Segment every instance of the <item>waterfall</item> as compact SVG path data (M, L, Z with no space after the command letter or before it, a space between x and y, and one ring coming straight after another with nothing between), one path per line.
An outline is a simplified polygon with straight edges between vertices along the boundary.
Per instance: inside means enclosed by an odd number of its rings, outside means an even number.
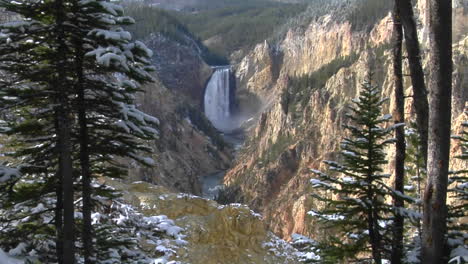
M216 67L214 72L212 76L207 85L204 98L204 106L205 114L209 120L210 120L214 127L223 132L227 132L233 129L233 123L231 119L230 104L231 100L230 95L230 65L225 67Z

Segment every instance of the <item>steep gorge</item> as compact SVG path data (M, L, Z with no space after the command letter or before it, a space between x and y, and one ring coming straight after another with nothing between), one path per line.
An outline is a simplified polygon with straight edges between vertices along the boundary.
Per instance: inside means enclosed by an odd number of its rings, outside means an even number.
M205 86L214 71L202 59L200 46L189 36L181 33L181 39L176 40L160 33L154 33L144 40L150 49L154 51L152 62L156 69L154 74L156 81L144 87L145 92L138 99L139 107L144 111L159 118L161 122L159 129L160 134L157 140L150 143L154 150L153 158L157 165L153 168L146 168L130 164L132 168L127 182L142 180L165 187L172 191L189 193L198 195L202 194L201 176L227 169L230 165L232 158L232 149L222 138L203 113L203 101Z
M123 199L149 218L161 214L183 228L183 241L172 241L179 246L171 248L171 258L158 263L181 261L193 263L298 263L299 252L278 237L289 239L294 232L315 238L326 236L325 231L307 216L307 211L323 206L310 198L312 169L326 170L322 160L337 159L340 141L346 135L342 128L349 101L358 95L361 84L370 68L373 72L373 82L382 87L382 95L391 98L383 111L391 113L394 107L391 56L392 21L389 15L380 17L377 22L361 27L355 25L356 21L344 19L347 9L345 4L332 1L316 14L307 17L309 10L285 26L273 37L260 43L250 50L240 49L231 55L233 66L211 67L203 60L201 41L183 31L177 36L155 32L143 40L154 52L152 62L155 67L155 82L144 87L145 93L137 97L138 107L145 112L160 118L159 139L146 143L154 149L153 158L157 165L153 168L140 167L133 163L127 163L131 168L127 183L104 178L99 179L123 191ZM467 117L461 114L468 106L468 65L467 6L461 1L455 0L454 20L456 24L454 40L453 119L454 134L458 133L461 124ZM214 200L221 177L225 185L220 201L245 203L261 215L240 204L219 205ZM408 97L406 111L410 117L414 117L411 95L410 79L405 77L405 92ZM141 240L149 253L158 254L159 247ZM420 20L425 24L424 0L418 2ZM421 31L422 47L427 47L424 26ZM465 166L460 160L452 164L454 168ZM388 153L391 160L394 150L389 148ZM281 2L303 2L299 1L277 0ZM454 144L451 152L459 151ZM391 172L392 167L389 163L387 170ZM244 143L243 133L248 136ZM425 55L424 64L429 64Z
M382 95L388 97L393 96L390 45L392 34L392 23L390 14L365 26L357 27L346 13L348 8L342 4L332 4L326 5L314 15L307 17L307 11L295 21L282 27L283 33L256 45L251 51L233 53L231 57L234 63L231 70L235 75L236 113L243 117L258 114L243 126L247 129L248 138L232 164L233 150L224 144L219 134L201 113L211 77L227 82L204 62L200 55L200 47L190 38L178 42L159 34L154 34L146 41L155 52L154 62L160 82L147 88L147 93L141 100L143 109L157 116L162 115L163 124L160 141L155 143L158 168L149 170L141 168L134 169L132 180L141 179L168 187L173 190L201 194L201 175L216 175L230 167L224 179L227 195L233 201L245 203L263 215L271 230L285 238L289 238L291 234L320 235L320 227L313 224L306 212L317 205L310 198L310 169L325 169L321 161L337 158L337 150L344 134L342 128L346 107L350 100L358 95L361 83L370 67L374 73L374 82L382 87ZM467 85L467 33L463 23L467 19L466 8L461 1L455 1L454 19L456 23L454 51L455 70L454 74L453 111L455 130L459 125L468 96ZM424 23L424 1L418 1L418 18ZM408 96L412 94L409 78L405 78L405 89ZM423 47L427 46L424 26L420 30ZM391 112L395 103L391 99L384 111ZM405 109L407 113L413 113L410 98Z
M377 22L370 31L356 30L351 21L340 21L336 15L327 14L319 17L304 25L290 28L283 39L274 44L266 42L257 45L235 68L239 95L246 93L253 94L263 103L265 110L260 114L256 123L251 130L246 145L225 178L226 192L234 197L236 201L244 202L263 214L271 229L284 238L289 238L292 233L299 233L314 236L320 235L323 231L307 217L307 211L320 205L311 200L309 180L313 177L310 169L326 169L321 161L337 158L337 150L344 134L342 127L348 102L357 96L362 82L369 68L374 72L374 83L382 87L382 96L392 98L383 111L391 113L394 103L393 98L390 44L392 33L392 23L389 15ZM466 29L456 33L454 47L454 63L453 122L456 128L468 98L466 89L468 80L467 69L468 51L468 41ZM454 20L462 21L466 20L465 5L456 1ZM313 76L312 83L299 89L295 89L295 79L305 75ZM410 80L405 78L406 95L411 95ZM405 109L407 113L413 113L410 98ZM424 7L420 4L419 17L424 18ZM388 150L391 159L392 150Z

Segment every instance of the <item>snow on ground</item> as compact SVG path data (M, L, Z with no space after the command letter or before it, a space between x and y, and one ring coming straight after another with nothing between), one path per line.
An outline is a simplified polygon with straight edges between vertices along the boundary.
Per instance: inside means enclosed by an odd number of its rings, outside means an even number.
M0 250L0 263L3 264L24 264L24 261L14 258L5 253L1 248Z

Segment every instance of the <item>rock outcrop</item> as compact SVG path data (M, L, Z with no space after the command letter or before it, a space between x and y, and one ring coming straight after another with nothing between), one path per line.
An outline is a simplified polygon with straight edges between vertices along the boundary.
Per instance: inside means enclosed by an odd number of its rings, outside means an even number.
M390 41L392 36L391 27L391 20L389 15L374 25L371 31L355 31L349 21L337 21L329 14L313 20L309 24L289 29L284 39L275 45L261 43L244 58L236 68L239 86L238 94L245 90L262 98L264 111L259 115L256 125L252 129L248 140L236 161L235 166L226 174L225 183L229 186L226 190L236 190L236 199L241 200L263 214L272 231L286 239L294 233L316 236L322 232L305 213L314 207L321 205L310 199L311 188L308 182L313 176L309 169L327 169L322 165L323 160L336 159L340 141L345 135L342 127L347 104L357 96L362 82L369 69L374 72L373 82L382 87L382 96L392 98L383 111L391 114L394 104L393 97ZM467 101L467 54L468 46L465 28L464 37L454 44L454 62L453 115L455 120L460 116ZM326 81L318 87L313 85L300 91L291 91L292 78L310 74L318 71ZM405 80L406 95L411 95L410 79L406 76ZM411 100L407 100L407 113L413 113ZM393 150L389 150L389 159ZM293 93L293 100L288 96ZM423 63L427 64L427 57ZM329 70L320 72L324 68Z
M213 201L190 195L174 193L161 186L155 186L147 183L139 182L124 184L106 179L106 183L123 191L123 198L138 209L146 216L164 215L173 220L176 226L183 228L181 233L186 237L182 238L188 243L175 249L174 259L170 259L181 263L202 264L218 264L222 263L237 264L256 264L260 263L269 264L288 264L299 263L297 259L297 251L284 241L280 239L266 229L261 216L253 212L246 206L235 204L222 206Z

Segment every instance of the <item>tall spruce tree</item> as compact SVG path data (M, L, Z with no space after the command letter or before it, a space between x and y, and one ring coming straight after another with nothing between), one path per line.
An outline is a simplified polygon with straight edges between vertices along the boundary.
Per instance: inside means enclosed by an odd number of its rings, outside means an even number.
M54 91L53 100L54 108L57 139L57 143L56 147L58 156L59 163L57 176L59 177L61 183L62 209L63 219L61 239L62 245L62 259L64 263L75 264L75 207L74 186L71 133L72 133L72 122L71 117L72 113L71 98L72 92L70 88L70 79L67 73L67 55L69 51L66 41L66 12L64 0L54 0L54 13L53 28L54 34L52 39L53 43L53 47L51 51L54 58L51 63L54 67L54 71L51 87Z
M26 144L13 155L19 157L23 156L23 162L30 168L35 168L35 173L49 175L47 168L55 168L55 174L58 186L57 193L61 198L61 216L56 218L58 230L64 228L64 236L60 240L63 258L73 264L74 254L74 207L72 151L72 117L71 98L72 94L69 88L72 84L67 76L67 50L64 25L66 15L62 6L64 1L46 2L35 2L1 1L0 5L8 11L14 12L22 16L22 20L2 24L2 35L3 39L1 55L2 64L0 67L6 75L1 88L2 101L4 106L11 114L17 116L10 120L12 125L7 133L14 134L20 134ZM43 149L54 145L52 150L41 157L37 155ZM57 166L43 166L46 160L52 165L56 162ZM35 141L38 145L31 145Z
M0 188L7 190L9 195L1 197L2 209L0 232L0 243L4 249L16 248L21 238L30 237L24 252L31 248L44 249L44 255L39 252L41 262L73 263L74 254L69 254L76 242L70 247L70 237L66 238L62 220L64 195L57 135L62 111L57 111L57 100L66 100L67 114L70 136L70 147L74 150L71 159L80 170L75 170L76 174L81 175L83 220L77 219L82 225L83 254L87 263L101 262L108 257L103 251L113 254L108 248L92 245L93 234L98 233L117 240L121 239L110 235L113 231L111 225L93 232L91 226L91 214L93 207L103 200L103 193L112 198L112 192L102 190L101 186L91 184L93 175L116 177L126 175L125 167L117 161L116 157L127 157L146 165L152 165L153 161L139 154L151 150L144 141L154 139L157 132L154 126L159 121L135 108L135 93L141 90L140 85L151 80L149 61L151 53L141 42L131 42L131 35L121 27L134 21L130 18L123 16L123 10L120 6L104 1L62 1L63 7L60 11L61 21L57 23L58 12L53 2L2 1L1 5L8 10L22 15L22 20L1 25L0 60L0 69L4 75L0 83L0 98L3 108L10 115L1 132L18 139L11 142L15 150L8 166L20 169L6 168L0 170ZM48 248L34 245L42 229L49 239L42 239L48 243ZM57 238L54 246L58 257L50 256L50 242L55 233ZM59 98L56 94L57 88L66 89L67 95ZM79 189L76 177L73 185L66 188ZM34 204L45 199L40 210ZM106 243L108 247L119 247L119 243ZM64 81L56 82L61 73L65 75ZM55 217L50 219L48 213L55 209ZM121 261L134 259L127 254ZM98 248L101 252L92 252L92 248ZM123 252L131 252L122 247ZM61 246L66 241L67 247ZM57 55L60 50L63 54Z
M71 85L68 79L64 79L62 71L56 72L63 61L61 54L58 58L58 49L55 6L53 2L42 3L27 1L23 3L15 1L1 1L0 5L9 11L22 15L19 21L12 21L1 25L0 60L0 69L2 73L2 80L0 84L0 104L6 116L6 128L2 132L14 141L8 143L15 152L10 153L9 166L21 168L22 176L6 183L7 193L3 197L1 237L1 242L5 249L19 247L19 239L31 242L22 251L35 247L45 262L57 261L52 255L45 253L47 246L40 246L39 236L44 243L54 236L54 229L50 222L45 220L41 215L55 206L50 201L55 192L62 197L62 175L65 171L58 169L67 166L66 170L70 170L69 155L69 139L62 138L64 134L70 134L69 125L58 120L59 115L69 111L68 97L63 88ZM53 220L60 229L62 225L62 213ZM66 154L62 159L59 166L59 157L62 152ZM62 244L64 240L60 239L57 243ZM64 251L60 251L61 258Z
M392 207L384 201L390 196L391 188L384 183L390 176L382 173L382 165L386 164L385 153L386 146L395 142L391 136L394 129L403 124L396 124L388 127L384 127L391 119L391 115L381 115L382 107L386 100L380 98L380 88L371 84L371 77L369 77L362 86L358 99L353 100L353 104L350 108L351 113L346 115L351 122L344 126L350 135L341 142L341 155L344 162L325 161L332 174L326 174L319 171L313 170L318 178L311 180L312 185L319 192L312 194L315 199L326 203L323 210L309 212L309 214L319 219L327 228L331 228L335 235L328 241L323 242L320 247L323 263L333 263L338 259L361 261L368 258L369 252L375 263L381 264L383 258L389 256L385 246L391 244L386 233L388 221ZM324 191L328 191L331 196L322 196Z
M460 152L455 158L459 160L461 166L460 170L452 171L449 180L448 198L450 202L448 206L448 245L450 253L449 254L451 259L455 259L459 262L468 262L468 249L467 245L468 235L468 224L465 219L468 217L468 111L464 111L464 115L465 119L462 123L462 129L461 134L452 138L457 139Z
M74 3L70 14L72 27L70 30L76 64L76 81L75 90L77 94L76 101L79 127L80 163L82 180L83 212L83 228L82 228L85 263L94 263L92 239L91 213L93 209L92 194L91 182L93 175L104 175L112 177L119 177L125 175L126 171L120 164L116 164L114 160L116 156L129 158L146 165L152 165L152 160L140 157L138 152L148 152L152 151L141 140L151 140L157 136L157 131L152 127L158 123L157 119L141 112L135 106L135 93L141 91L140 85L153 80L148 71L152 70L148 58L153 54L140 42L131 42L131 35L121 27L134 23L133 19L124 16L122 7L105 1L98 0Z

